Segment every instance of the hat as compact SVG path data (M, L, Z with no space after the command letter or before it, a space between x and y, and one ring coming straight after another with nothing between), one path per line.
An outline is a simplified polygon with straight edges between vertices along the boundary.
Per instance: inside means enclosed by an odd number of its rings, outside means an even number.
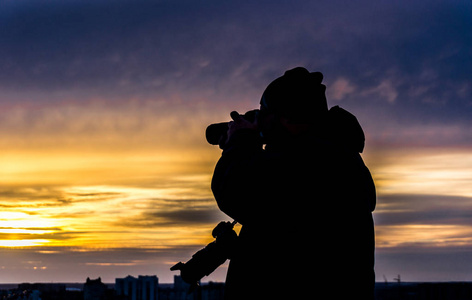
M302 67L299 67L286 71L283 76L276 79L269 84L263 93L260 104L264 108L286 117L291 121L303 123L314 123L325 117L328 111L327 103L325 95L326 86L322 84L323 76L321 72L310 72L306 69Z

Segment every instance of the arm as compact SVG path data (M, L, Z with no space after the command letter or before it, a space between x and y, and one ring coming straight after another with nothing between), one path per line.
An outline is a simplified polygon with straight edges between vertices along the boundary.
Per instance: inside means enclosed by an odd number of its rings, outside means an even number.
M228 138L223 148L223 152L221 157L216 165L212 181L212 190L219 207L222 211L243 225L251 222L257 216L257 204L260 199L258 185L258 175L260 159L263 152L261 139L256 128L256 124L237 118L232 114L234 122L230 122L228 133Z

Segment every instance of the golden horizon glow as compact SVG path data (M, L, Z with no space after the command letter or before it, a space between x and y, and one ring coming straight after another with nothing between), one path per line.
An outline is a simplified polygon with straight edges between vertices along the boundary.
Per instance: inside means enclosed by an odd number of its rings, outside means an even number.
M376 246L380 248L391 248L405 246L436 247L468 246L472 244L472 226L464 225L437 225L411 224L410 225L384 226L377 228L377 233Z
M191 174L168 178L155 186L143 187L109 186L91 186L49 187L40 189L28 188L17 188L17 194L22 198L18 206L6 207L7 211L1 212L0 217L0 247L33 247L38 246L96 248L123 248L130 247L162 249L178 246L205 244L211 240L210 232L213 224L202 224L197 228L176 223L169 225L165 214L172 215L172 210L184 210L188 202L197 202L201 209L209 210L214 209L216 213L216 205L211 200L211 192L198 184L207 185L210 179L209 175ZM151 224L145 219L146 213L162 209L163 217L156 216ZM171 208L177 205L183 205L184 207ZM34 200L29 202L28 197Z
M374 160L371 168L378 192L378 202L374 217L380 224L376 224L376 249L389 249L401 247L439 248L448 247L472 247L472 224L455 224L453 219L441 222L454 222L450 224L438 222L434 217L421 218L422 214L428 216L429 210L434 209L437 215L436 219L447 213L441 213L441 210L453 209L457 211L468 210L472 207L472 158L471 152L467 150L437 149L421 149L408 152L402 151L385 151L380 164ZM387 220L402 220L402 216L410 216L408 220L401 221L397 224L381 224L384 217L390 215ZM448 203L444 201L449 198L454 199L462 199L461 203ZM390 202L398 198L402 202ZM439 197L445 200L438 201Z
M34 164L32 156L22 158L20 154L6 164L6 171L3 175L6 182L17 182L14 188L3 186L2 201L5 210L0 213L0 247L38 247L119 248L134 247L160 249L189 245L203 245L211 240L210 234L213 223L205 223L188 225L167 219L166 215L174 217L176 211L188 209L213 210L219 213L209 188L211 177L211 163L173 153L173 156L156 158L151 155L127 158L125 154L106 157L99 154L79 157L74 161L74 155L54 156L43 155L38 163ZM401 156L394 164L379 164L373 159L371 169L376 182L380 201L375 213L380 219L383 213L399 213L413 211L416 207L398 208L381 201L382 197L397 194L429 194L471 197L472 191L466 183L472 173L472 160L468 152L440 153L422 153ZM472 240L457 236L472 232L471 226L417 224L407 224L395 226L383 225L377 227L377 248L396 247L414 242L435 247L446 245L472 245ZM36 174L31 170L38 170L43 167L56 175L34 181ZM86 185L56 185L58 178L67 183L72 181L94 183ZM214 149L209 149L208 153L198 156L217 159ZM168 168L174 163L180 165L181 170ZM114 184L99 185L100 181L110 184L109 178L114 178ZM127 160L133 163L116 164ZM183 173L186 164L190 169ZM123 182L130 179L128 186ZM84 174L88 174L87 179L83 179Z
M379 164L375 161L373 161L374 168L373 175L379 193L383 195L396 194L424 194L447 195L454 195L468 197L472 197L472 186L467 183L472 181L472 153L468 150L435 149L427 150L423 149L409 152L399 151L386 151L382 153L386 156L380 159L388 162Z
M205 104L179 107L171 115L165 101L141 101L139 105L130 100L117 109L99 101L93 108L60 106L50 110L41 111L33 127L26 129L25 119L26 109L18 107L2 122L22 133L8 132L1 142L0 204L3 210L0 219L0 247L48 247L48 252L55 248L66 247L83 250L117 248L169 249L194 245L204 245L212 240L211 230L219 220L230 220L217 207L210 189L210 184L213 168L220 154L218 147L207 145L204 139L204 129L208 123L227 117L226 108L216 112ZM364 157L376 183L379 201L374 217L380 221L384 215L393 214L417 213L418 206L382 201L386 197L401 195L430 195L472 197L472 157L467 150L435 149L367 149ZM410 244L413 239L433 247L444 245L446 241L455 244L468 243L472 246L472 241L457 236L471 229L466 225L406 223L402 224L376 225L378 248L390 248ZM21 137L26 132L29 139Z
M43 246L48 244L50 240L40 239L24 239L20 240L0 240L0 247L10 248L21 247L26 247Z

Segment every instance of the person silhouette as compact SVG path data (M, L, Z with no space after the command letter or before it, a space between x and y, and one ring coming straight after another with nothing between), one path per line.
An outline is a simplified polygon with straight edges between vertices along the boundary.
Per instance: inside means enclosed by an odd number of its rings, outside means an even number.
M242 225L237 242L232 252L225 285L225 299L317 299L317 296L328 299L373 299L374 279L374 255L375 241L372 214L376 204L376 194L373 180L359 153L363 150L364 136L362 130L355 117L339 107L328 110L322 73L318 72L310 73L306 68L299 67L287 71L268 85L262 95L258 115L253 122L234 112L230 113L232 120L228 125L227 139L220 145L223 150L214 170L211 187L220 210Z

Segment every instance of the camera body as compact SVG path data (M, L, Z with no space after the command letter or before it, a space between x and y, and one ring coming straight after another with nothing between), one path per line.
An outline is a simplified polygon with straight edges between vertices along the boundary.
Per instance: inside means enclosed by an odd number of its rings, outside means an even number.
M210 124L206 129L205 133L207 142L212 145L219 145L227 139L227 135L228 127L229 122L224 122L220 123ZM239 115L243 118L251 122L254 122L258 116L259 110L255 109L247 112L243 115Z
M210 243L205 247L194 254L190 260L185 263L180 262L170 268L171 271L180 270L182 279L190 285L190 291L194 289L202 278L210 274L228 259L229 259L237 241L237 235L233 228L237 221L233 222L221 222L213 229L212 236L217 239Z

